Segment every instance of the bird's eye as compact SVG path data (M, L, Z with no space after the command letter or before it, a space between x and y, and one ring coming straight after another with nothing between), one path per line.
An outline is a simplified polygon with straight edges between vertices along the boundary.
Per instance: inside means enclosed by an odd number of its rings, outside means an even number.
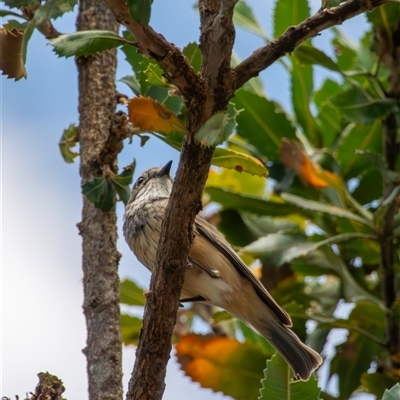
M143 183L144 179L143 175L142 177L141 175L137 180L137 184L139 184Z

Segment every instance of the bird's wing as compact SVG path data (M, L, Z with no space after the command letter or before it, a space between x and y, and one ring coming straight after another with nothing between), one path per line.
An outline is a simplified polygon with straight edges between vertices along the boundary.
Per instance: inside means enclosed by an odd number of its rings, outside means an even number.
M221 251L243 277L247 279L253 286L256 292L263 301L265 303L271 308L281 322L288 327L292 326L292 322L290 316L279 306L261 283L244 263L228 243L216 229L203 218L197 214L195 222L195 230L210 242L220 251Z

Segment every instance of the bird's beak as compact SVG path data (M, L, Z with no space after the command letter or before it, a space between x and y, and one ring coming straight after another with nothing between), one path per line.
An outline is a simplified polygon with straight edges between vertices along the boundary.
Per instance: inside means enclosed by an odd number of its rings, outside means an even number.
M162 168L158 174L159 177L163 177L164 176L169 175L171 166L173 161L172 160L170 161Z

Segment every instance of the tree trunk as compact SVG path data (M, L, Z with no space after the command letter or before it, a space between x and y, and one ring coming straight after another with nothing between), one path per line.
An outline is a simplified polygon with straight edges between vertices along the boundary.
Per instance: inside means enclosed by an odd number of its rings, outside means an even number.
M87 361L89 396L91 400L122 399L122 347L120 331L118 263L120 257L116 247L117 236L116 225L116 212L114 207L110 212L102 212L83 196L82 222L78 225L83 241L82 248L83 252L82 263L83 267L84 301L83 307L87 326L87 345L84 351ZM82 57L77 60L79 79L79 106L80 120L79 124L80 158L80 171L83 182L103 175L103 171L109 169L116 173L117 165L116 157L105 160L103 151L109 138L111 121L115 112L116 102L115 77L116 67L116 51L112 50L92 57ZM77 24L78 31L93 29L111 30L117 32L118 26L112 14L103 2L94 0L81 0Z

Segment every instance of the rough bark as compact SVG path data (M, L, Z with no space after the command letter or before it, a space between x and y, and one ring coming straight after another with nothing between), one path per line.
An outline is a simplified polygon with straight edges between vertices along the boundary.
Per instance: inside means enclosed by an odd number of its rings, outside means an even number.
M171 347L171 336L175 322L184 273L187 263L187 257L192 241L192 225L196 214L201 208L201 197L214 149L200 147L194 140L194 135L204 122L217 111L224 110L237 89L284 54L292 52L294 48L308 38L316 35L321 31L372 8L384 4L386 0L350 0L340 6L330 10L322 11L298 26L290 28L282 37L259 49L235 68L231 69L230 64L231 52L234 39L234 29L231 18L236 0L199 0L199 7L201 22L200 46L203 57L203 62L200 75L196 74L178 48L173 45L147 25L132 20L124 0L104 0L114 14L117 21L126 26L136 38L139 51L157 62L165 72L171 82L175 84L184 98L188 111L188 122L187 127L190 133L184 140L179 166L169 204L167 208L157 254L157 267L153 273L147 298L142 329L139 340L136 359L126 399L156 400L162 397L165 386L164 380Z
M396 226L395 217L398 206L394 200L389 206L383 218L380 233L380 249L381 257L380 261L381 281L381 287L383 300L388 310L391 310L396 299L400 294L399 282L395 272L395 256L399 245L394 243L393 232ZM380 56L383 63L388 69L388 80L389 84L387 92L388 97L400 101L400 20L396 29L393 33L391 37L387 37L387 32L383 30L377 29L376 32L380 47ZM399 156L400 150L400 145L397 141L397 134L400 128L397 121L395 114L391 114L382 122L383 142L383 154L387 167L389 171L396 172L396 161ZM393 314L389 312L386 318L386 326L387 348L391 356L393 368L400 368L400 362L397 355L400 354L400 330ZM383 195L383 201L389 197L399 184L399 182L393 181L388 182L384 182Z
M83 268L84 300L83 306L87 327L87 346L84 351L87 358L87 368L89 388L89 396L91 400L122 399L122 346L120 332L118 263L119 257L116 247L117 234L115 209L105 213L95 207L83 196L82 222L78 226L83 241L82 248L83 252L82 261ZM104 150L109 142L111 121L115 112L116 102L115 82L116 60L116 51L109 51L96 56L77 59L79 78L79 111L80 171L83 182L102 175L104 170L110 169L116 172L116 155L106 158ZM108 8L101 2L94 0L81 0L77 24L77 30L102 29L117 31L118 25Z

